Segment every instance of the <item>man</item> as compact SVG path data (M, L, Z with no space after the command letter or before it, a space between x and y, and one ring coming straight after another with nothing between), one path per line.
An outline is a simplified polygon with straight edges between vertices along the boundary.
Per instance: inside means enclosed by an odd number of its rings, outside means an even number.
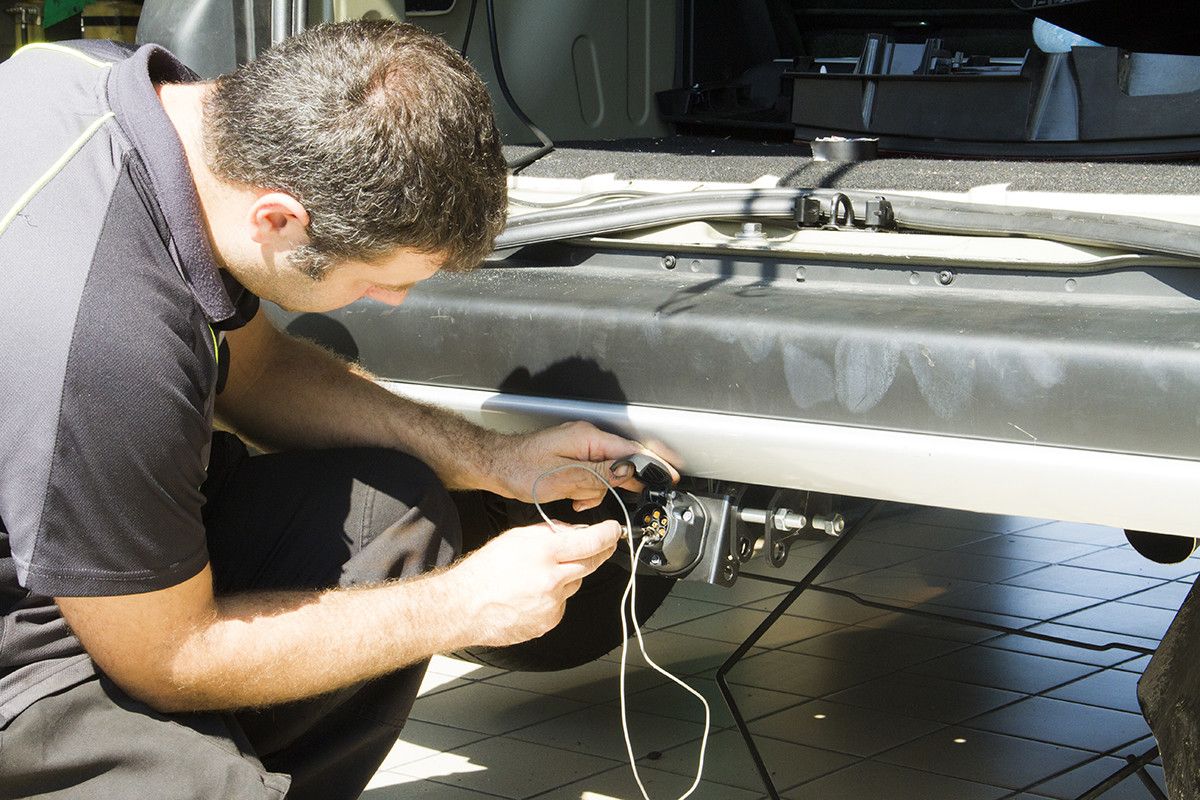
M445 489L483 489L527 501L535 477L559 464L584 463L604 471L640 446L579 423L524 436L497 436L444 412L398 399L314 346L283 337L255 310L259 296L295 310L324 311L364 298L398 305L412 286L442 269L470 269L486 255L504 220L505 171L486 91L467 63L439 39L406 25L362 22L311 30L212 84L201 83L166 51L150 46L132 52L107 43L27 47L0 68L0 95L11 112L0 120L0 681L0 797L91 798L355 798L397 737L431 654L528 640L553 627L580 581L613 553L620 531L614 522L554 532L542 525L508 531L458 562L459 522ZM598 505L605 489L582 469L543 480L540 499L572 499L579 510ZM213 416L271 453L249 458L238 440L211 432Z

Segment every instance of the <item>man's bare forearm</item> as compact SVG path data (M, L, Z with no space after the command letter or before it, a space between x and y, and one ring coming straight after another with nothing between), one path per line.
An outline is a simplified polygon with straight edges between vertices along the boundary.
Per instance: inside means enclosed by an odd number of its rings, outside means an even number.
M406 451L429 465L449 488L495 488L491 458L502 435L479 427L453 413L396 396L376 384L368 374L311 343L272 332L262 334L263 345L255 350L253 360L239 362L239 354L234 352L230 385L217 403L221 419L261 446L277 450L353 446L384 446Z
M469 620L469 616L441 615L431 622L429 608L462 608L467 599L448 570L407 581L366 588L328 590L323 592L279 592L250 594L217 600L216 612L190 634L174 652L159 684L142 687L142 698L162 711L222 710L271 705L323 694L371 679L424 660L437 653L457 650L470 644L479 634L454 621Z

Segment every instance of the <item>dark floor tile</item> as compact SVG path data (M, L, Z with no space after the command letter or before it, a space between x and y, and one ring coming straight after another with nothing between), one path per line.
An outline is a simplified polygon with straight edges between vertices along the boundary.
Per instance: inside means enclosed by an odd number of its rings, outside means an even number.
M739 645L748 638L767 617L768 613L746 608L731 608L714 615L676 625L666 629L672 633L707 638ZM755 644L769 648L788 645L844 627L836 623L793 616L783 615L777 619Z
M1191 581L1174 581L1162 584L1146 591L1123 598L1122 602L1138 605L1144 605L1172 611L1177 611L1187 596L1192 587Z
M694 696L669 681L662 685L628 696L628 706L660 716L700 723L704 723L704 708ZM744 720L753 720L811 699L797 694L744 685L732 685L731 690ZM685 682L704 696L708 703L711 717L711 725L714 730L733 726L735 723L714 680L691 675ZM608 705L617 705L615 695Z
M1152 656L1143 656L1121 664L1116 667L1116 669L1133 673L1139 675L1143 674Z
M1100 599L1111 600L1160 585L1162 580L1133 575L1127 575L1064 565L1050 565L1038 570L1004 580L1006 584Z
M1045 566L1040 562L987 556L955 551L941 551L895 566L896 571L926 575L937 575L985 583L998 582Z
M786 709L758 720L750 727L755 734L862 757L869 757L942 728L941 723L896 715L859 707L818 700Z
M1083 628L1059 623L1045 623L1033 626L1029 630L1098 645L1108 646L1112 644L1129 645L1154 650L1158 644L1158 639L1154 639L1096 629ZM1106 651L1092 651L1093 653L1110 652L1119 657L1122 661L1138 657L1138 652L1124 647L1114 647Z
M497 736L456 748L449 760L444 753L395 768L396 773L430 779L436 782L511 798L526 798L621 765L617 761Z
M849 543L838 556L835 563L842 565L858 565L875 569L893 566L914 560L930 554L931 550L921 547L876 541L857 541ZM795 552L806 559L821 558L837 543L837 539L830 538Z
M628 758L624 740L619 707L600 704L508 733L509 738L622 761ZM634 755L641 759L646 753L662 750L699 739L705 733L702 725L632 709L626 711Z
M895 671L895 666L880 663L869 664L840 661L784 651L770 651L743 660L730 671L729 678L730 683L754 686L812 697L822 697Z
M914 511L910 518L916 522L975 531L983 531L1003 534L1026 530L1044 524L1047 520L1036 518L977 513L952 509L927 507Z
M782 790L806 782L852 763L853 757L834 752L761 736L755 742L777 788ZM735 731L716 732L708 742L704 774L706 778L762 793L764 788L756 768L740 735ZM658 770L664 770L691 777L695 775L697 750L694 743L666 750L658 760L642 762ZM674 794L658 794L659 798L678 797ZM640 797L636 791L628 798Z
M959 529L914 522L906 519L881 522L862 532L859 538L882 542L939 550L947 550L995 536L993 532L970 529Z
M1118 670L1105 670L1049 692L1048 696L1060 699L1138 714L1142 713L1135 694L1139 675Z
M921 770L925 770L980 783L1014 789L1023 787L1091 756L1089 752L976 730L953 728L939 731L878 756L876 760Z
M1032 697L963 723L963 726L1097 752L1103 752L1148 734L1149 730L1141 715L1044 697Z
M653 661L676 675L691 675L710 672L724 662L736 648L729 643L683 635L664 630L645 633L644 640L647 652ZM648 666L640 654L636 639L630 638L628 645L628 664L640 667ZM604 656L603 661L619 662L621 650L617 649ZM763 652L758 648L753 648L751 653Z
M632 800L643 797L629 766L626 764L535 796L537 800ZM640 778L650 798L676 798L682 796L690 787L694 779L695 766L693 762L691 774L678 774L658 769L644 764L639 766ZM757 787L757 791L736 788L725 783L707 778L699 783L689 800L760 800L762 787ZM533 800L530 795L521 795L528 800ZM365 797L361 800L374 800Z
M914 667L909 671L945 679L970 683L1029 694L1035 694L1079 678L1097 670L1093 666L986 647L973 647L950 654Z
M797 616L845 624L857 624L873 618L880 617L888 612L865 606L847 598L830 594L815 590L811 590L801 595L785 612L788 616ZM774 598L761 601L756 601L748 606L759 610L772 611L778 603Z
M672 593L654 613L643 629L648 630L667 628L673 625L707 616L726 610L730 606L705 601L689 599Z
M876 628L855 626L848 627L788 646L787 650L840 660L871 663L885 662L893 665L898 669L928 660L963 647L962 643L953 642L925 637L918 637Z
M905 574L887 570L877 570L867 573L829 582L829 586L867 596L902 601L911 604L924 603L945 595L954 590L982 586L980 583L942 576Z
M749 580L738 580L732 587L718 586L698 581L679 581L672 591L672 596L731 606L735 606L774 596L781 596L787 591L786 587L764 582Z
M954 591L931 601L936 604L962 609L970 609L1032 619L1050 619L1076 611L1099 602L1095 599L1023 587L994 584Z
M871 761L862 761L824 777L802 785L789 796L802 800L863 800L867 798L886 798L890 800L991 800L1008 794L1008 790L913 769Z
M1126 539L1122 529L1105 526L1066 522L1050 522L1045 524L1021 531L1022 535L1026 536L1102 546L1117 546L1125 543Z
M977 643L998 637L997 632L971 625L915 615L910 613L893 612L862 622L860 626L879 628L901 633L932 638L938 638L965 643Z
M558 697L552 697L479 681L418 699L411 714L412 719L488 734L500 734L582 708L585 704Z
M1104 667L1113 667L1137 655L1124 649L1094 650L1062 643L1050 642L1017 635L1005 635L987 642L986 646ZM1115 638L1124 640L1131 637L1116 637L1111 634L1095 632L1049 623L1032 626L1028 630L1062 639L1093 643L1104 643ZM1104 638L1104 642L1097 641Z
M1081 795L1123 767L1125 762L1116 758L1103 758L1082 766L1064 775L1046 782L1031 790L1039 796L1054 798L1058 800L1073 800ZM1124 781L1100 796L1100 800L1148 800L1151 796L1139 779L1135 776ZM1160 778L1159 787L1163 786Z
M874 680L828 696L831 701L868 708L904 716L955 724L1021 699L1023 695L1013 692L916 674L899 673Z
M1137 553L1131 547L1127 546L1114 547L1072 559L1068 563L1072 566L1171 580L1183 578L1200 572L1200 561L1189 559L1182 564L1172 565L1165 565L1150 561Z
M1055 621L1060 624L1092 630L1109 632L1156 640L1161 639L1174 617L1174 612L1170 610L1142 606L1121 602L1109 602L1097 607L1064 616Z
M503 672L488 678L484 682L590 704L605 702L617 698L619 693L620 675L619 667L610 661L597 660L574 668L556 671L537 672L521 671ZM629 666L626 671L625 681L627 694L633 694L668 682L667 678L650 668Z
M1096 546L1072 542L1065 542L1013 534L998 536L964 546L963 552L1048 563L1058 563L1097 552L1100 548Z

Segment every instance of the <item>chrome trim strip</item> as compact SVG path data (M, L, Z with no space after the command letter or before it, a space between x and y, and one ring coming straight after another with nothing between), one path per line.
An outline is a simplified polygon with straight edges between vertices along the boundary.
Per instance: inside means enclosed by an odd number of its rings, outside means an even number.
M1021 444L642 406L509 395L487 391L383 381L382 385L399 395L451 409L487 427L506 432L524 431L567 420L585 419L603 428L674 452L686 474L769 486L786 487L972 511L1062 520L1192 536L1200 534L1192 498L1200 485L1200 462L1030 444Z

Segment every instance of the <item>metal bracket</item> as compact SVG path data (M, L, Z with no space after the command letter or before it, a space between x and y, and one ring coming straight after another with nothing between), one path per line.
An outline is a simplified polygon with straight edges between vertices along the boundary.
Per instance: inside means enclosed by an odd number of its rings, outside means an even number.
M739 575L740 565L752 555L754 541L747 533L738 515L738 506L745 489L739 488L731 492L725 492L716 496L700 495L695 498L704 509L708 523L700 560L686 578L728 587L735 583Z

